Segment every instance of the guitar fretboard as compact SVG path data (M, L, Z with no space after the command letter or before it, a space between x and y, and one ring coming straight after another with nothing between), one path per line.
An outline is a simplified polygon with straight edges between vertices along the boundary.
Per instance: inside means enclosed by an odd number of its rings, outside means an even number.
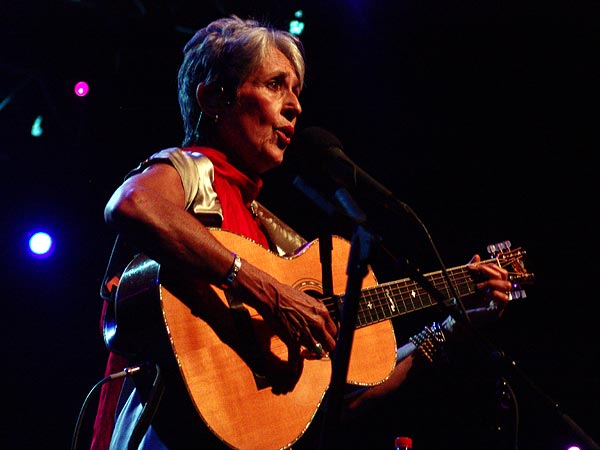
M356 325L357 328L363 327L412 312L437 305L438 301L426 289L410 278L380 284L362 290L359 300ZM449 270L448 275L460 297L475 293L475 286L466 264ZM453 294L441 270L424 275L434 288L445 297L445 302L451 302ZM341 308L343 295L339 295L325 301L332 317L337 318Z

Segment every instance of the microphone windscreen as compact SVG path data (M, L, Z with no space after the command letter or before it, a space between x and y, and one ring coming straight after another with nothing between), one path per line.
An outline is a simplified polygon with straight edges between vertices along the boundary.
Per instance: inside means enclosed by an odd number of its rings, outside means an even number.
M300 131L297 136L294 137L292 145L295 145L298 150L305 152L308 154L314 153L318 153L330 147L337 147L342 148L342 144L337 137L328 131L322 128L314 126L311 126Z
M303 173L322 172L326 165L325 161L331 157L330 153L327 149L341 149L342 145L339 139L330 132L322 128L315 126L311 126L300 131L293 137L290 145L286 151L285 162L285 167L292 168Z

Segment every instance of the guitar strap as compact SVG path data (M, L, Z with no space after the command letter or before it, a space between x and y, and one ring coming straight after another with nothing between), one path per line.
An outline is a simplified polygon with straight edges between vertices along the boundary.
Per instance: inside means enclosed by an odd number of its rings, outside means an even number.
M114 351L111 347L110 337L116 333L116 293L118 284L121 276L125 268L132 259L133 252L118 234L114 242L105 273L100 289L100 296L104 301L102 317L102 331L105 344L109 350Z
M110 303L114 303L115 292L122 274L132 260L139 252L134 249L131 245L127 244L121 236L117 235L113 244L112 250L109 258L100 290L100 297L104 300Z
M250 206L252 213L258 220L262 229L266 234L272 251L282 256L288 256L296 253L308 242L299 233L278 217L261 203L255 200Z

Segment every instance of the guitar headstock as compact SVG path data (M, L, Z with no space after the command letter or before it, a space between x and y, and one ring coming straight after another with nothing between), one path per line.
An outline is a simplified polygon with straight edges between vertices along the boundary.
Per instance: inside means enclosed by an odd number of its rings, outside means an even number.
M525 291L522 287L524 285L529 285L533 283L534 274L527 271L525 267L524 260L526 253L521 247L515 249L511 249L512 245L510 241L502 241L502 242L488 245L487 250L491 258L495 259L499 265L508 271L508 278L511 282L513 286L510 295L510 300L527 297Z

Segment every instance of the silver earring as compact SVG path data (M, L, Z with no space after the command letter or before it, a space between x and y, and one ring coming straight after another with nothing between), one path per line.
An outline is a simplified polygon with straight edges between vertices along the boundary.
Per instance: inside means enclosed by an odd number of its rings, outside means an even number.
M217 114L215 114L214 121L214 122L216 125L219 119L219 115Z
M194 130L194 137L196 141L198 141L200 135L199 130L202 117L203 116L202 111L200 111L198 117L197 123Z

